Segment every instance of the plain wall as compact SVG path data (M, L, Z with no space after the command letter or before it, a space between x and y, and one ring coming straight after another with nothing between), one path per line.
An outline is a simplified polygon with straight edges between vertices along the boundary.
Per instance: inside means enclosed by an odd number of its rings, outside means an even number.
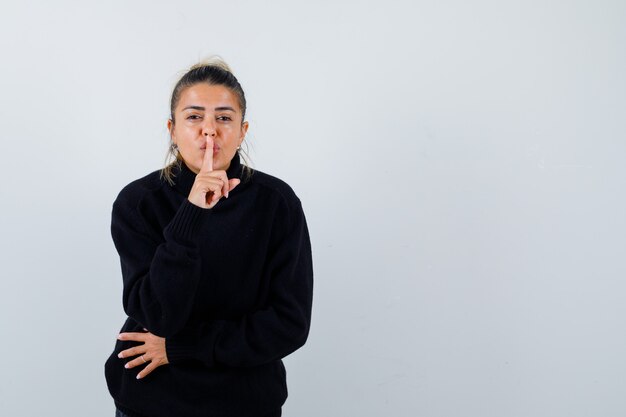
M103 366L124 320L120 263L109 233L111 205L123 185L163 166L168 140L166 125L171 87L186 68L207 55L220 54L233 68L248 96L252 166L287 181L302 199L312 239L315 279L312 328L306 345L285 359L290 394L282 412L285 417L343 416L452 417L626 416L625 190L626 120L626 4L622 1L389 1L373 2L214 1L2 2L0 14L0 111L3 152L0 303L1 343L0 414L4 416L114 416L114 407L105 384Z

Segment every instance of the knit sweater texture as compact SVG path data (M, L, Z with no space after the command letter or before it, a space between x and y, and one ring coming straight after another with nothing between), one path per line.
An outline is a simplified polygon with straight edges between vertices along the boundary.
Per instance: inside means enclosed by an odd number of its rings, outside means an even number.
M119 359L117 353L144 342L116 340L114 350L104 364L106 383L117 408L134 417L252 417L264 415L282 406L287 397L286 371L282 359L302 346L307 339L310 327L313 287L312 255L309 234L301 202L289 185L274 176L255 170L249 179L244 179L239 153L235 153L227 172L228 178L241 178L242 182L211 209L200 208L187 200L196 175L182 162L180 168L174 166L175 185L169 185L157 170L123 187L112 206L111 235L120 258L123 283L122 305L128 317L119 332L144 332L143 328L164 339L169 363L158 367L142 379L135 378L144 366L127 369L123 365L135 357Z

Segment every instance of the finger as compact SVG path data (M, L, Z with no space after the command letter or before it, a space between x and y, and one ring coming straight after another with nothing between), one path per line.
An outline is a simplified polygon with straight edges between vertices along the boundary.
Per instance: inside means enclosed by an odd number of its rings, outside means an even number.
M140 347L133 347L119 352L118 357L118 358L122 358L134 356L135 356L142 353L141 352L138 348ZM143 347L144 345L140 346Z
M145 363L141 356L138 357L126 363L124 366L126 369L130 369L137 366L138 366L150 361L147 360L147 358Z
M150 361L152 362L148 363L146 367L139 372L136 378L139 379L143 378L149 374L155 369L159 366L159 365L154 362L156 361Z
M221 197L221 196L216 193L214 193L213 195L212 193L211 199L207 202L208 208L213 208L217 203Z
M226 174L224 171L223 177L223 181L222 194L227 198L229 197L229 193L230 185Z
M213 139L209 136L207 136L206 141L206 146L204 158L203 160L202 171L206 172L210 172L213 171Z
M146 333L129 332L119 333L118 338L120 340L127 340L140 341L144 341Z
M241 180L237 178L233 178L235 179L229 179L229 191L232 191L235 187L241 183Z
M218 202L220 198L221 197L217 197L213 196L210 201L207 202L207 206L209 209L214 207Z
M206 204L210 206L217 202L222 196L222 181L218 179L218 181L213 181L209 183L207 187L206 198Z
M222 184L221 195L227 198L228 198L229 184L228 178L226 172L224 171L214 171L211 173L215 175L211 176L220 180Z

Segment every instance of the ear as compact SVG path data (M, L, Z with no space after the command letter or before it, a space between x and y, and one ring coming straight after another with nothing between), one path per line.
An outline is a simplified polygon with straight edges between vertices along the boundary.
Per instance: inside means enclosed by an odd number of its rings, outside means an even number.
M174 143L174 134L173 129L174 131L174 125L171 119L168 119L167 124L167 128L171 138Z
M248 121L245 121L242 125L241 131L242 129L242 136L241 134L239 145L241 145L241 144L245 138L249 125Z

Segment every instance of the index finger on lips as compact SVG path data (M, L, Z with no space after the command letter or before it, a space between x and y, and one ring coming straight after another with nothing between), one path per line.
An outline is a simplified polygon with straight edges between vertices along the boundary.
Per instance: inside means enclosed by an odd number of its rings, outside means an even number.
M204 172L209 172L213 171L213 139L209 136L207 136L206 141L206 147L203 161L202 170Z

